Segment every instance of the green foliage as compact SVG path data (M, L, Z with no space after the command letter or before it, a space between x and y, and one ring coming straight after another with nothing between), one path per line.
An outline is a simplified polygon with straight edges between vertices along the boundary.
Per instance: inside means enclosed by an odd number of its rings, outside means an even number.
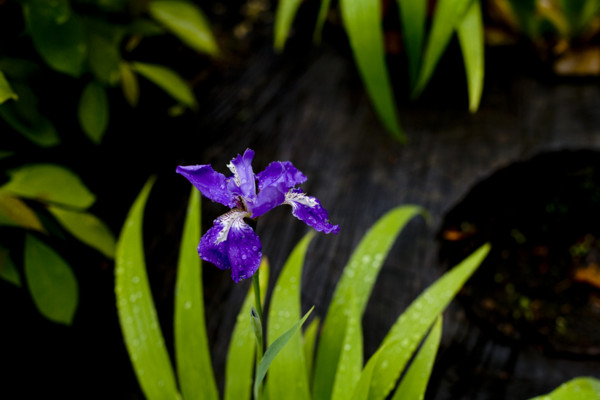
M91 81L84 89L79 104L78 114L80 123L86 135L96 144L100 143L108 125L109 115L108 101L105 88L97 82Z
M143 76L161 88L175 99L187 106L195 108L197 104L194 96L191 90L185 81L180 76L170 69L162 66L144 63L136 62L131 64L132 70Z
M478 1L473 1L462 20L457 27L457 32L463 56L467 78L467 82L469 97L469 108L471 112L477 111L480 101L483 89L484 71L484 35L481 8Z
M570 400L574 399L581 400L597 400L600 396L600 379L589 377L577 377L563 384L552 392L546 395L533 398L532 400Z
M15 93L4 75L0 69L0 104L1 104L10 99L17 100L18 98L17 94Z
M6 226L21 227L30 230L45 231L36 213L20 199L7 193L0 191L0 226Z
M0 278L18 287L22 286L21 278L18 271L9 254L9 250L0 246Z
M421 62L422 51L425 35L425 28L427 20L427 12L428 0L397 0L398 4L405 37L404 41L406 48L407 55L409 63L409 74L411 86L415 87Z
M282 51L291 28L293 20L301 3L301 0L280 0L277 8L275 20L274 33L274 48L278 51Z

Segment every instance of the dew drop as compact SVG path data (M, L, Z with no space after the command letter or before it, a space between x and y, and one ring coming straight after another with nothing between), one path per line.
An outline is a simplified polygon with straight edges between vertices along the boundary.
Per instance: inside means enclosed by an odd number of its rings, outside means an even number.
M186 309L190 309L192 305L191 301L186 301L185 305L184 303L184 308Z
M132 279L132 283L136 284L139 283L140 279L138 276L134 276Z

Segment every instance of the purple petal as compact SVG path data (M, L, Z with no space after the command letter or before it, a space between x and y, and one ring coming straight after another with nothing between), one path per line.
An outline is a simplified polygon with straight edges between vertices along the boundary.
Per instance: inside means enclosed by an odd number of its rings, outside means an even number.
M287 192L285 203L292 205L292 214L299 219L316 230L326 233L332 233L337 234L339 231L339 225L333 225L329 223L327 211L322 206L318 199L314 197L308 196L298 189Z
M206 197L213 201L218 202L229 207L235 207L235 195L229 191L227 187L227 179L224 175L213 170L213 168L209 165L191 165L189 166L178 166L176 172L182 175L187 179Z
M235 209L215 219L213 226L201 239L198 249L198 253L203 260L213 263L222 270L231 269L231 277L236 283L253 275L259 267L262 255L259 237L255 234L251 227L244 222L243 218L250 215L244 211Z
M259 192L256 201L250 205L252 214L252 218L258 217L280 205L284 203L285 199L285 193L275 187L269 186L260 191Z
M289 161L281 162L271 162L265 169L265 170L257 174L259 190L263 190L266 187L275 186L285 193L290 189L301 183L305 182L307 178Z
M251 165L254 155L254 151L247 149L243 155L239 155L226 166L232 171L233 175L228 182L228 188L233 193L241 196L247 200L252 200L256 198L256 187L255 176Z

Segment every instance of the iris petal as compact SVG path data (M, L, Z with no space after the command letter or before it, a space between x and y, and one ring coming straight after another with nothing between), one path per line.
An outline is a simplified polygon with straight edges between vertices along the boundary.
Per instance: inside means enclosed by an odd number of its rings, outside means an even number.
M285 199L285 193L275 187L269 186L259 191L256 201L251 205L252 213L252 217L256 218L284 203Z
M270 186L275 186L285 193L290 189L301 183L305 182L307 178L289 161L282 162L278 161L269 164L265 169L265 170L257 174L259 191Z
M191 165L189 166L178 166L176 172L182 175L187 179L206 197L213 201L220 203L229 207L235 207L235 196L227 187L227 179L224 175L213 170L213 168L209 165Z
M254 155L254 151L247 149L243 155L239 155L230 162L227 166L232 171L233 175L228 182L228 187L231 192L241 196L248 201L253 201L256 197L256 187L255 176L251 165Z
M316 230L326 233L332 233L337 234L339 231L339 225L333 225L329 223L327 211L322 206L318 199L314 197L308 196L299 189L295 189L287 193L285 203L292 206L292 214L299 219Z

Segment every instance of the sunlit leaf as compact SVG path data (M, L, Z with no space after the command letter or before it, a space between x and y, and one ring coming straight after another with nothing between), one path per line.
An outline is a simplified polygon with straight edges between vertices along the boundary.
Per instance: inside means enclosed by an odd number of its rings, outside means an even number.
M439 0L436 4L432 25L428 39L418 80L412 96L417 96L423 91L430 79L439 61L455 31L458 25L461 21L473 0Z
M96 144L100 143L108 125L109 115L108 101L105 88L98 82L92 80L84 89L80 99L78 113L79 121L86 135Z
M2 71L0 71L0 104L1 104L10 99L17 100L19 96L15 93L4 75Z
M375 363L374 369L371 377L367 377L363 371L360 380L369 379L369 400L383 400L389 394L407 363L436 318L445 308L487 255L490 249L489 243L482 246L454 268L446 273L422 293L406 310L397 320L388 333L382 344L383 349L376 360L371 358L367 363L367 367Z
M194 4L190 2L179 0L171 0L167 1L159 0L154 0L149 3L149 11L153 18L158 21L190 47L198 51L212 55L218 55L218 47L211 30L209 22L201 10Z
M404 42L409 63L409 74L411 87L415 87L419 69L421 63L422 49L424 41L428 2L427 0L398 0L400 15L404 37Z
M183 399L218 399L219 397L212 368L204 315L204 304L202 282L202 269L201 260L197 252L197 247L200 240L200 192L194 188L191 192L180 248L175 294L174 333L177 374Z
M80 178L68 169L59 165L49 164L35 164L21 167L8 171L10 180L0 188L1 190L26 198L34 199L42 202L55 203L79 209L86 209L94 203L95 197L80 180Z
M277 51L282 51L290 33L291 27L299 6L300 6L302 0L279 0L275 17L274 36L274 46Z
M107 257L113 259L115 256L115 238L110 230L100 219L89 213L73 211L55 206L49 206L48 209L53 215L62 225L65 229L82 242L99 251Z
M592 377L577 377L563 384L553 391L551 393L531 399L532 400L596 400L600 398L600 380Z
M132 206L126 219L117 244L116 259L116 281L115 286L118 315L126 346L139 383L146 398L150 400L177 399L179 395L176 386L174 373L171 364L164 342L147 278L142 236L142 227L145 205L154 180L150 179L146 184Z
M78 16L74 14L70 8L68 0L30 0L24 4L25 16L34 45L46 63L52 68L60 72L76 77L81 74L86 54L86 44L84 28Z
M184 104L192 108L196 108L196 101L193 93L190 87L180 76L170 69L162 66L137 62L131 64L132 69L158 86L174 98Z
M409 205L395 208L384 215L367 232L353 253L337 286L323 325L318 347L315 368L313 391L313 399L318 400L329 400L331 396L345 332L337 327L346 325L347 307L352 296L361 319L376 279L386 257L402 228L414 217L425 212L421 207Z
M11 226L17 226L32 230L45 231L38 217L33 210L25 204L22 200L7 193L0 191L0 225Z
M329 12L331 4L331 0L321 0L321 2L318 14L315 28L313 36L313 41L317 44L321 43L322 31L325 23L327 19L327 16Z
M406 141L401 129L397 117L394 97L385 62L385 52L381 16L381 6L380 1L366 0L340 0L340 7L344 23L357 66L375 109L386 128L400 141Z
M481 8L478 1L473 1L461 22L458 25L457 30L459 41L462 51L466 71L469 99L469 108L471 112L477 111L480 101L483 89L484 75L484 35Z
M258 398L258 391L271 364L276 357L285 347L289 341L298 331L309 316L314 308L314 306L303 316L304 317L291 327L275 340L267 349L260 363L257 368L256 376L253 388L254 398Z
M300 318L301 313L300 294L302 271L306 252L311 241L314 236L314 231L304 237L295 247L286 262L277 281L271 297L267 329L267 342L269 346ZM285 347L273 361L270 368L266 388L269 398L285 398L290 400L310 398L307 375L301 336L299 332L289 340Z
M28 287L37 308L46 318L55 322L68 325L72 323L78 302L78 286L76 278L69 265L51 248L32 235L27 234L25 239L24 260L24 267Z
M0 278L18 287L22 287L21 279L16 267L13 262L9 254L9 250L5 248L0 246Z
M124 96L128 103L133 107L137 106L139 99L139 87L136 75L132 71L130 64L123 62L119 64L120 69L121 83Z
M429 379L435 360L441 337L442 329L442 316L440 315L436 320L431 331L408 368L395 393L392 400L402 400L406 399L423 400Z
M304 354L307 373L309 380L309 387L313 386L311 380L313 373L313 367L314 361L317 336L320 326L320 319L316 316L310 323L306 329L304 333L303 342L303 348Z
M254 288L251 286L240 311L237 317L237 321L234 327L229 345L227 359L225 375L225 385L224 400L250 400L252 393L253 374L255 363L255 354L256 340L252 329L250 317L252 305L254 301ZM259 270L259 285L261 293L261 300L264 306L264 299L266 294L269 277L269 265L267 259L263 257Z

